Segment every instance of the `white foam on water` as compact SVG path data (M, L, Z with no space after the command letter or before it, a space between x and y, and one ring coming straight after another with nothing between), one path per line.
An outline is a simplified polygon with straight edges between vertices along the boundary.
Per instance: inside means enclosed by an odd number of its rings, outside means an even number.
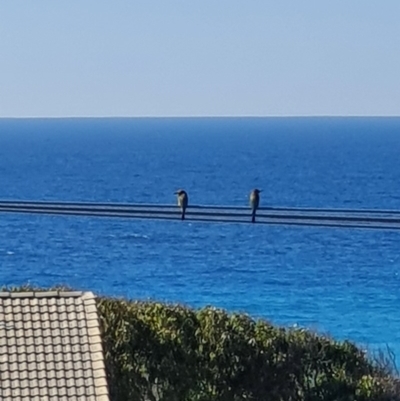
M131 238L140 239L149 239L149 236L144 234L134 233L130 233L122 236L122 238L127 239L133 239Z

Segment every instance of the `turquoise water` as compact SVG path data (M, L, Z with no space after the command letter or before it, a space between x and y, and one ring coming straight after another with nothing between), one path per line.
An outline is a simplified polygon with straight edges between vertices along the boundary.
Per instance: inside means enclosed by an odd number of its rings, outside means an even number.
M306 326L342 339L347 338L373 349L389 345L400 356L400 272L399 231L306 227L127 220L111 218L0 214L0 283L8 285L30 283L46 286L60 283L102 294L185 303L197 307L209 304L262 317L279 324ZM263 189L261 204L265 206L295 206L400 209L400 118L286 118L250 119L116 119L0 120L0 199L176 203L174 191L181 187L187 189L192 204L247 205L249 191L256 186Z

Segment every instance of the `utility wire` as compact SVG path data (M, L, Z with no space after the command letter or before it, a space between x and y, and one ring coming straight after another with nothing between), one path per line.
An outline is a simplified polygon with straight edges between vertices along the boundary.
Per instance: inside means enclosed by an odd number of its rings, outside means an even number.
M351 228L366 228L400 230L400 211L395 210L351 209L302 208L262 207L257 211L256 224L275 224ZM0 213L22 213L108 217L167 220L180 220L180 209L174 205L111 203L73 202L30 201L6 200L0 202ZM250 208L231 206L189 205L187 210L186 219L190 221L221 223L251 223L251 212Z

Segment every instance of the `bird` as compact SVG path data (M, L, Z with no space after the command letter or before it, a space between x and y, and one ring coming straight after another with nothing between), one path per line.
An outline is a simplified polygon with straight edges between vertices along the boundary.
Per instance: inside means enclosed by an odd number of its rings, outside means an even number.
M184 220L187 207L188 207L188 196L187 192L181 189L175 192L175 193L177 196L178 201L178 205L181 209L181 220Z
M250 206L252 210L252 223L255 223L256 212L259 206L260 199L260 195L259 195L262 190L256 189L254 189L250 194Z

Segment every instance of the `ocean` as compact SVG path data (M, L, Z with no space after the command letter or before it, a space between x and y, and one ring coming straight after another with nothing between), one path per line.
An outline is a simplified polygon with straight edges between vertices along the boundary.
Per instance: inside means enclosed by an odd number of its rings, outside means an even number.
M340 340L348 339L372 351L389 347L400 357L400 232L392 230L195 222L187 221L158 221L100 217L36 215L0 213L0 284L10 286L29 283L45 287L60 284L104 295L180 303L193 307L211 305L265 319L279 325L307 327ZM175 191L181 187L188 191L190 204L247 206L250 191L256 187L262 189L261 206L373 209L400 209L400 118L212 118L0 119L0 200L44 200L176 204Z

